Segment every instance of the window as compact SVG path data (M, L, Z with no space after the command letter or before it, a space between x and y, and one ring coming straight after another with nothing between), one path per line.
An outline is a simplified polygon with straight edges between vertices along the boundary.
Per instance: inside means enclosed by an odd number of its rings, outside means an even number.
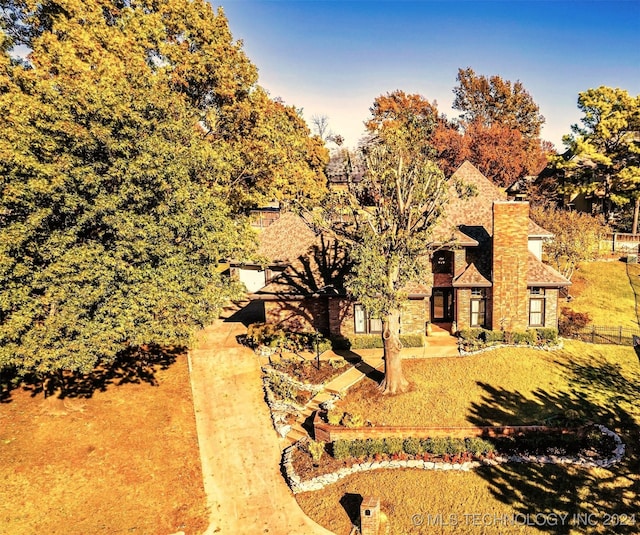
M377 333L382 333L382 324L381 319L370 317L364 307L360 304L354 304L354 332L358 334Z
M449 251L439 251L433 254L433 272L443 274L453 274L453 254Z
M483 327L485 324L486 296L485 290L482 288L472 288L471 292L470 311L470 327Z
M545 320L544 316L545 314L545 307L544 290L539 288L532 288L530 294L536 296L543 296L541 297L531 297L529 301L529 326L536 327L543 327ZM537 293L538 290L542 293Z

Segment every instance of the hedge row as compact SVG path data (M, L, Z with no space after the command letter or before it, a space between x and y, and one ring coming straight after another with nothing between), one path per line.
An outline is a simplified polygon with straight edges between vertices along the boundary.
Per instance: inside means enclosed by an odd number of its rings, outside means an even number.
M337 440L333 442L333 456L337 459L372 457L372 456L385 454L390 455L405 453L409 455L418 455L429 454L437 456L448 454L452 455L465 453L470 453L476 456L495 451L494 445L490 442L479 437L465 438L436 437L427 439L390 437L383 439L371 439Z
M362 334L343 338L333 339L333 349L379 349L383 348L383 342L380 334ZM422 347L426 344L424 335L418 334L400 334L400 340L404 348L411 348Z
M529 329L525 331L519 331L509 332L497 330L488 330L480 328L471 328L462 330L457 334L464 344L474 346L491 345L500 343L504 343L510 345L535 345L554 344L558 342L558 330L551 328L543 328Z

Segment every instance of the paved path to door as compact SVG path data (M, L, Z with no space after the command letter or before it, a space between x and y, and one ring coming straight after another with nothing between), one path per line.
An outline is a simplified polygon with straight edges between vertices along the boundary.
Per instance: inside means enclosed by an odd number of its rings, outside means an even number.
M247 331L241 323L220 321L200 332L197 347L190 352L191 379L205 489L211 513L207 535L218 534L257 535L261 534L282 535L332 535L329 531L317 525L302 512L280 473L279 466L281 454L279 439L272 425L268 408L263 399L259 362L253 352L237 343L236 337Z

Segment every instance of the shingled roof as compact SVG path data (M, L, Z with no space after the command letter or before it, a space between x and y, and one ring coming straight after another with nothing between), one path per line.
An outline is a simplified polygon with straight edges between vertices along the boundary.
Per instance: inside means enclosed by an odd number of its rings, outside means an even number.
M488 179L469 161L465 161L454 173L449 180L449 202L442 217L434 230L434 235L438 241L449 241L455 233L455 229L462 227L462 231L473 239L479 239L474 233L479 233L479 229L484 229L487 238L493 234L493 202L509 199L506 192L495 185ZM529 220L529 236L536 237L549 237L553 235L531 220ZM457 182L470 186L475 190L475 194L467 198L460 198L456 189Z
M307 253L317 239L316 233L310 228L300 216L291 212L284 212L276 221L262 231L259 238L258 254L273 264L287 264Z
M572 283L561 274L550 266L543 263L533 254L529 252L527 271L527 286L548 287L561 287L570 286Z
M480 273L474 263L470 263L465 269L464 272L454 279L452 285L455 287L489 287L493 285L489 280Z

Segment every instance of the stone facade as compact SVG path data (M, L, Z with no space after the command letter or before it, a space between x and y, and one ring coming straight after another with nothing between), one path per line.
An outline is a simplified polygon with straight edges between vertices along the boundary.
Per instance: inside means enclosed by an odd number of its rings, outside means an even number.
M493 293L492 308L493 328L509 331L525 331L529 325L527 309L527 280L529 251L528 246L529 203L524 202L495 201L493 205Z

